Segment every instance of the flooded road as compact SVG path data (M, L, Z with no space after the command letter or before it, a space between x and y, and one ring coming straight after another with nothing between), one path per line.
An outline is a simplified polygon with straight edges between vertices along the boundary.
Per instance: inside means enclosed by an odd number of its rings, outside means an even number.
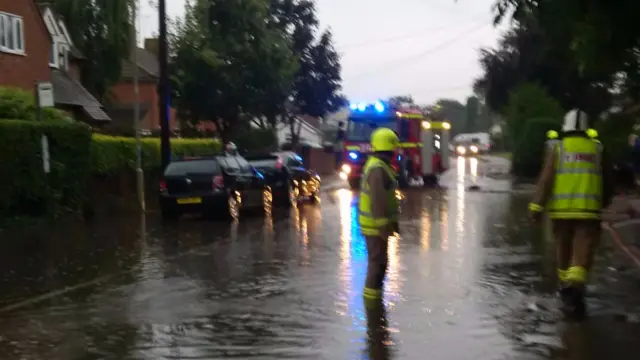
M0 354L2 359L435 359L638 359L640 325L615 319L618 312L638 312L640 289L628 289L610 268L606 255L599 262L589 302L593 316L586 324L562 324L555 313L553 248L525 219L526 200L507 193L508 181L484 177L503 165L470 159L454 160L452 170L441 179L446 190L409 189L404 194L400 239L391 240L389 270L385 287L385 311L366 312L362 299L366 267L366 247L355 225L357 194L343 188L326 191L319 205L304 205L287 214L275 213L272 218L246 217L233 224L186 218L175 224L162 224L153 213L142 219L99 220L83 225L60 224L58 230L0 240ZM475 183L482 191L467 191Z

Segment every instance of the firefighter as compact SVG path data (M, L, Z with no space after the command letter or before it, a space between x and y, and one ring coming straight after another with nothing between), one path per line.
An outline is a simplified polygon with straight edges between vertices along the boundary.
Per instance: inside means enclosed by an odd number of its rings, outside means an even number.
M225 154L228 155L234 156L238 155L238 152L237 147L233 142L229 142L225 147Z
M388 238L394 234L397 225L398 203L396 196L396 190L398 186L395 171L391 168L390 163L399 144L399 138L393 131L387 128L378 128L371 134L371 147L373 152L368 158L364 166L362 178L358 212L358 220L360 229L365 238L368 255L368 263L367 276L363 296L372 299L381 298L383 281L385 276L388 262Z
M584 301L585 284L594 253L600 237L600 212L610 201L613 192L609 167L604 155L602 145L590 139L586 133L587 127L587 118L584 112L577 110L572 110L565 115L560 141L545 157L544 165L538 181L536 192L532 201L529 205L530 215L534 222L539 222L543 211L547 208L557 248L558 276L561 285L559 292L563 305L562 309L567 316L579 320L586 316L586 307Z

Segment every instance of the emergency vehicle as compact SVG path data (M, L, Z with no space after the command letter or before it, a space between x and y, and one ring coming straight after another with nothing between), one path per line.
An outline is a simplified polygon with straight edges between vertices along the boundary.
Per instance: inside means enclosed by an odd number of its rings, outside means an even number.
M341 178L348 181L351 188L359 188L362 170L368 156L371 152L370 139L372 132L379 127L385 127L395 131L400 140L400 146L391 164L396 172L400 186L406 187L412 179L422 178L425 184L437 184L438 175L446 170L450 158L449 141L451 125L445 121L433 121L426 118L419 108L395 106L378 101L371 104L365 103L351 104L346 128L344 134L342 153L342 165L339 171Z

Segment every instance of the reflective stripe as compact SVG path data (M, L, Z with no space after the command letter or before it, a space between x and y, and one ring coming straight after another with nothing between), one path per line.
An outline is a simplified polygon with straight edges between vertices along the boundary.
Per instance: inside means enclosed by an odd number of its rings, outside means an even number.
M600 174L600 171L596 169L560 169L556 171L556 174Z
M360 147L356 145L356 146L351 145L349 146L344 147L347 149L345 150L355 150L359 151L360 149Z
M544 211L544 209L541 205L533 203L529 203L528 207L530 211L540 212Z
M578 199L593 200L597 200L599 201L601 199L601 195L581 194L577 194L571 193L569 194L553 194L551 199L554 200Z

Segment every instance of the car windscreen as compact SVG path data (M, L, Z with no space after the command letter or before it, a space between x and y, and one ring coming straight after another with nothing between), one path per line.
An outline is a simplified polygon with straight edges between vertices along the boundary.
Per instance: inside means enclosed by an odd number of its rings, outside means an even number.
M221 173L220 168L218 161L211 159L204 160L194 160L173 162L168 165L165 171L165 176L183 176L189 174L211 174L216 175Z
M393 120L380 120L368 122L366 121L356 121L350 120L347 126L347 129L345 135L345 139L349 141L353 141L366 142L370 141L371 135L375 129L382 127L388 128L394 131L397 131L397 121Z

